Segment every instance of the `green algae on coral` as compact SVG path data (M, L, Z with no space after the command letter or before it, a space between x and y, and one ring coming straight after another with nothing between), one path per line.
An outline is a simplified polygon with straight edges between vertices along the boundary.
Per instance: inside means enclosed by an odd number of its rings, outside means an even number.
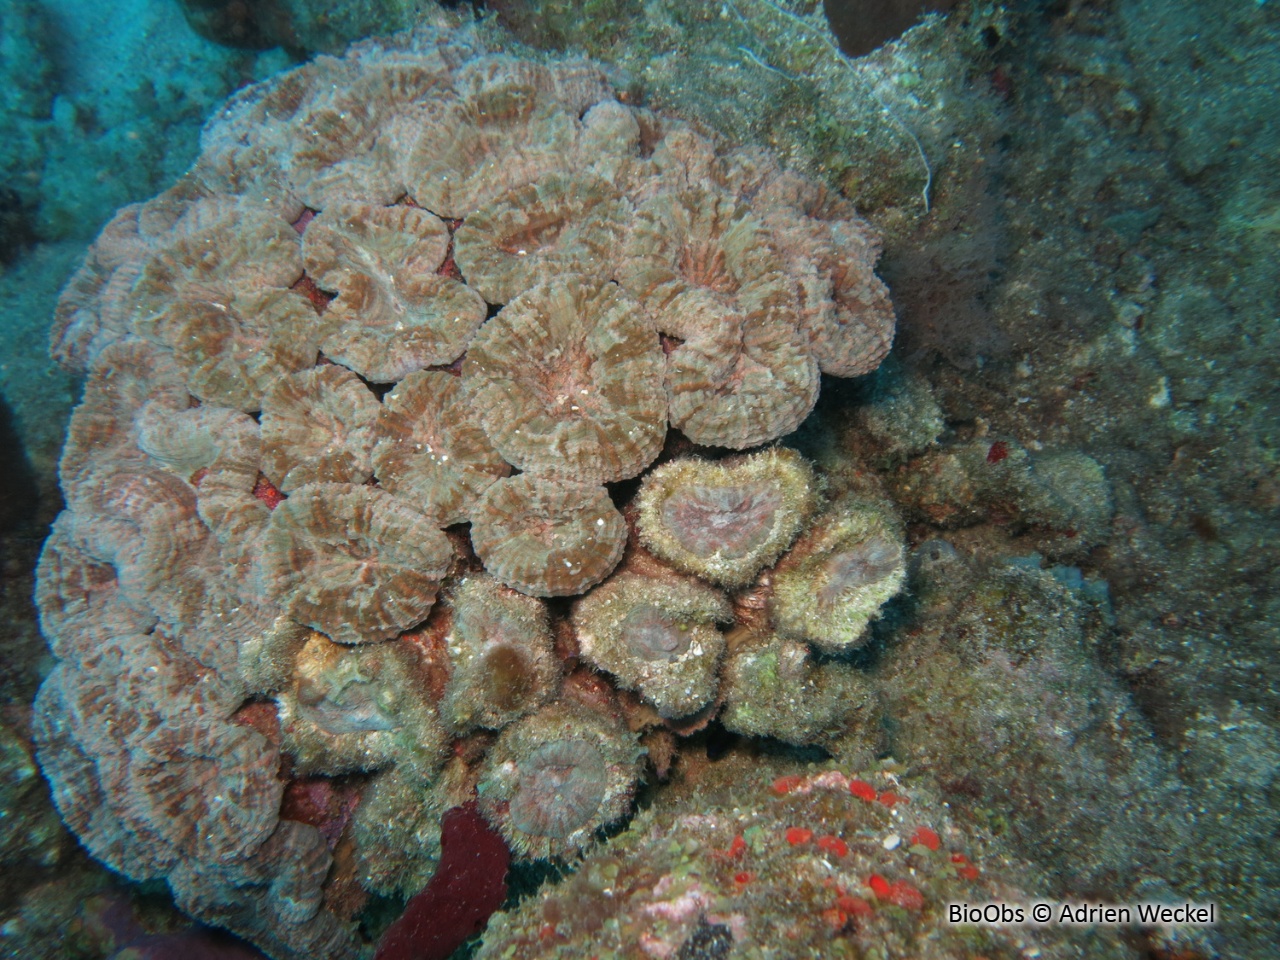
M714 698L717 687L717 671L725 644L716 624L732 621L732 611L722 595L703 584L675 577L651 577L623 572L577 601L572 614L577 637L586 661L613 675L623 689L637 689L667 718L684 717L699 711Z
M871 685L861 672L845 663L816 664L805 644L771 635L739 639L724 665L723 695L726 703L720 718L726 729L749 736L773 737L795 745L818 744L829 746L874 723L877 714Z
M807 640L825 652L847 650L865 643L868 623L879 616L882 605L900 591L906 579L905 551L898 523L885 505L866 502L848 495L814 520L811 528L776 567L773 576L772 621L782 636Z
M790 545L816 507L820 490L811 466L792 449L772 448L746 457L717 462L688 458L669 462L646 476L639 498L640 533L645 546L680 569L727 587L743 587Z
M642 752L634 736L616 720L572 700L561 700L507 727L486 756L477 788L481 809L516 855L527 859L568 858L588 847L599 829L617 821L629 810L632 794L640 778Z

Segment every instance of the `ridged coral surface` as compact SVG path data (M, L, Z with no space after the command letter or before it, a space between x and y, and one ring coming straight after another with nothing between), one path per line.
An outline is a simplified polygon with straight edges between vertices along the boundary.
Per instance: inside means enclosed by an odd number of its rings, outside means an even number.
M875 367L894 329L869 229L819 188L755 150L730 151L681 121L621 102L598 67L586 61L536 63L483 52L470 34L426 29L313 62L236 94L206 127L196 167L166 194L117 213L63 293L53 333L54 357L87 377L61 466L66 505L42 556L37 595L44 629L58 661L35 706L39 756L63 817L94 856L138 879L166 878L183 910L244 936L276 957L347 958L369 949L355 920L371 892L415 893L435 869L439 814L481 789L482 810L523 857L572 856L626 812L643 771L641 734L674 738L669 721L718 704L728 625L767 635L768 571L816 511L822 484L799 454L779 448L721 467L714 449L661 469L663 536L638 537L627 480L645 475L670 441L748 451L797 428L817 400L820 371L849 376ZM573 615L540 597L578 596L604 583ZM698 579L757 594L743 602Z

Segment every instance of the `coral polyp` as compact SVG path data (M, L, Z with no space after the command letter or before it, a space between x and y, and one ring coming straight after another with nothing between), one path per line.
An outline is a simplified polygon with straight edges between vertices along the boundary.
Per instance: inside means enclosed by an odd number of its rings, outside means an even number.
M290 676L276 697L284 748L300 772L331 775L376 770L393 764L400 768L402 777L419 783L428 781L441 764L446 737L433 704L423 696L415 674L412 648L394 643L352 647L334 643L320 634L312 634L296 652Z
M317 367L281 378L265 393L262 412L262 471L280 491L288 493L310 482L362 483L372 476L371 454L375 440L374 425L379 409L376 398L352 371L331 365Z
M571 857L590 845L596 831L620 818L629 808L633 791L640 778L642 752L635 737L620 722L568 699L550 706L506 728L487 757L478 788L482 811L498 828L514 852L526 858Z
M620 560L626 540L625 523L603 487L567 481L542 480L527 473L492 484L473 511L472 540L476 551L494 577L509 586L533 596L571 596L582 592L608 575Z
M499 729L546 703L554 694L561 665L554 652L548 613L543 602L510 589L488 576L472 576L457 585L449 601L453 621L445 640L449 655L451 671L441 710L455 732L468 732L477 727Z
M508 476L512 470L493 448L465 400L460 379L440 371L417 371L404 378L383 400L376 427L377 442L373 452L373 465L380 487L411 500L443 526L466 521L477 498L496 480Z
M519 763L520 783L510 802L508 810L513 829L521 834L557 841L567 837L591 821L605 795L606 775L604 758L596 745L583 739L549 741L535 749Z
M337 203L320 213L308 226L303 239L303 253L309 276L318 287L338 294L325 312L326 335L320 344L325 355L375 382L395 382L426 366L451 363L460 356L486 316L486 304L476 292L460 282L438 274L449 247L449 231L441 219L420 208Z
M673 461L647 475L639 498L641 538L651 551L681 569L728 587L743 587L790 545L818 503L819 488L811 467L793 450L776 448L742 458L719 463L690 458Z
M732 622L732 612L725 598L717 591L695 581L674 576L653 577L623 571L576 603L572 617L583 655L589 662L613 675L623 688L639 690L664 717L675 718L695 713L713 700L717 685L717 671L725 643L716 623Z
M441 851L441 820L446 800L434 789L425 788L420 778L396 768L380 774L365 791L352 822L352 835L357 848L360 884L368 890L385 895L411 895L426 886L434 875Z
M733 197L713 191L689 190L654 197L639 206L619 280L649 309L659 330L684 342L670 353L667 372L672 422L696 443L747 449L791 432L808 415L818 397L818 365L790 317L799 306L797 281L786 272L767 229L748 207Z
M773 622L782 635L812 642L825 652L836 652L865 643L867 625L878 616L884 603L900 591L906 579L906 554L898 524L886 508L848 496L821 515L774 571Z
M506 194L471 214L456 235L456 261L469 281L490 303L505 303L544 280L571 274L608 278L613 271L615 253L630 221L630 207L611 183L597 178L554 174Z
M612 284L571 276L537 285L512 301L477 335L464 364L462 381L494 448L516 467L536 474L586 482L616 481L636 476L656 457L666 432L666 398L662 382L662 350L652 324L636 303Z
M264 592L285 607L295 619L343 643L361 643L391 638L426 618L434 602L440 583L450 567L453 547L429 519L405 502L379 489L347 484L315 484L297 491L273 511L263 540L259 578Z

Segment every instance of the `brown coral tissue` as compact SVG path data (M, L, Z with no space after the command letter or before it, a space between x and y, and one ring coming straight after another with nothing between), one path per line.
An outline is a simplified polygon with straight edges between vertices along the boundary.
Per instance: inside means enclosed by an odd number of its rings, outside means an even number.
M60 297L51 340L54 358L87 379L60 465L65 504L38 566L37 604L56 663L35 704L36 749L62 817L94 857L138 880L166 880L183 911L239 934L276 959L337 960L369 952L351 904L370 894L421 890L438 862L439 813L479 792L480 809L519 857L573 858L628 812L645 767L642 736L656 728L671 743L725 703L722 666L735 613L770 610L732 597L761 585L816 513L823 482L799 455L773 445L814 408L822 375L855 376L874 370L891 344L895 319L875 270L877 239L839 198L755 148L728 149L684 122L623 102L600 67L585 60L536 63L485 51L475 31L426 26L386 40L369 40L237 92L207 124L196 165L166 193L116 213ZM307 793L345 798L304 824L281 799ZM654 472L675 431L701 450Z

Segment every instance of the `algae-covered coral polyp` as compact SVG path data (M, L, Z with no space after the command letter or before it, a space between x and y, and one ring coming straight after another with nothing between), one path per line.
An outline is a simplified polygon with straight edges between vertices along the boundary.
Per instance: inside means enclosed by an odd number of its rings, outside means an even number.
M773 448L741 459L718 462L687 458L664 464L646 478L639 500L641 537L649 550L687 572L728 587L743 587L788 548L818 504L819 483L807 461L787 448Z
M638 689L665 717L674 718L693 714L711 702L717 690L718 668L725 644L717 624L733 621L729 603L716 589L683 577L622 572L575 604L572 619L582 652L587 661L613 675L624 689Z
M301 773L338 774L375 770L392 765L415 771L419 780L429 781L441 763L446 737L434 704L424 697L415 679L415 659L410 648L392 644L346 646L335 643L318 633L311 636L296 653L292 677L276 696L283 744Z
M569 857L590 845L597 830L618 820L627 811L640 774L643 753L635 737L617 718L591 710L581 703L566 698L506 728L493 747L480 774L478 792L482 811L499 829L514 852L528 858Z
M782 634L805 640L830 653L863 644L868 624L878 616L884 603L898 593L906 580L906 553L897 519L888 505L869 503L847 496L826 511L778 566L774 576L773 621Z
M456 732L464 733L478 727L498 730L553 698L561 667L554 651L548 612L542 601L506 588L489 576L471 576L456 584L448 601L452 614L451 627L445 638L451 671L442 705L443 714Z

